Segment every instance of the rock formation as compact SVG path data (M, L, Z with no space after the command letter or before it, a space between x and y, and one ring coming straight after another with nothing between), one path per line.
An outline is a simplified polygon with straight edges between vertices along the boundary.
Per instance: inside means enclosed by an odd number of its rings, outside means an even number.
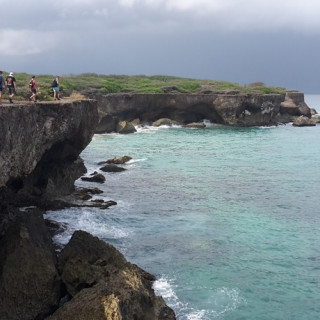
M167 307L162 298L155 296L154 292L152 288L152 282L156 280L152 275L148 273L136 266L126 261L122 254L113 247L83 231L77 231L73 235L71 240L63 250L59 258L59 267L61 272L61 276L69 295L74 297L68 302L52 316L47 320L58 320L67 319L72 320L87 319L91 319L93 313L95 320L124 320L129 319L152 320L166 320L175 319L173 311Z
M48 102L33 104L14 104L13 106L0 108L0 188L6 188L15 192L44 197L51 197L55 195L71 193L74 182L85 170L83 163L78 157L81 152L91 140L98 121L97 103L91 100L78 101L72 100L57 104Z
M137 119L143 124L149 124L156 123L160 119L168 119L183 125L190 123L196 123L205 119L214 123L235 126L259 126L274 125L278 123L285 123L293 121L294 117L303 115L309 117L311 114L309 107L304 103L304 94L297 91L289 91L283 94L242 94L238 92L224 92L204 94L171 93L163 94L111 94L103 95L96 93L90 95L98 101L98 107L100 111L104 116L101 120L101 127L104 132L110 132L110 127L115 132L115 127L113 121L137 121ZM102 123L113 124L108 127Z
M121 253L111 246L85 232L77 231L61 254L58 261L49 231L43 218L43 213L34 206L50 207L53 198L70 193L74 187L74 181L82 175L85 169L79 155L91 140L98 122L97 102L90 100L65 100L60 103L43 102L38 104L22 103L0 107L0 270L0 320L30 320L55 319L72 320L91 319L124 320L128 319L163 320L175 320L174 312L166 305L161 297L157 297L152 288L154 277L138 267L127 262ZM116 205L115 201L91 200L88 206L96 206L103 209ZM56 208L61 209L66 205L63 200L55 201ZM88 189L87 193L98 194L100 190ZM33 207L22 209L16 206L30 205ZM122 161L126 162L129 158L123 157ZM61 300L66 304L61 307Z

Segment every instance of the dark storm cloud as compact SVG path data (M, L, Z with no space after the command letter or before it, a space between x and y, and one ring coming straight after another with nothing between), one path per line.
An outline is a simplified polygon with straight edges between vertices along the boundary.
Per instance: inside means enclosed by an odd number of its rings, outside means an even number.
M15 0L15 11L8 1L0 1L2 11L0 34L0 69L42 73L72 73L93 72L111 74L167 74L181 76L233 81L243 83L258 81L300 89L316 87L319 72L318 67L320 20L317 13L320 12L320 2L312 0L299 1L219 0L93 0L89 2L83 0L29 1Z

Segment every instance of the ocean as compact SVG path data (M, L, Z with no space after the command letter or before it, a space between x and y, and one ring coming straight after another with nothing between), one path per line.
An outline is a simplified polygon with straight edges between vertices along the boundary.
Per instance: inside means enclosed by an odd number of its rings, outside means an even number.
M117 205L105 210L90 208L75 208L47 213L45 217L68 224L68 229L54 238L57 243L66 244L74 230L83 229L112 244L123 253L130 262L137 264L157 277L154 288L174 310L178 320L210 320L214 319L273 320L315 320L320 318L320 125L313 127L295 127L290 124L271 127L236 128L207 123L207 127L201 130L178 127L140 127L137 133L128 135L111 134L95 135L91 143L81 154L89 173L99 170L98 162L125 155L131 156L132 160L123 166L128 170L120 173L104 173L106 181L103 185L77 180L76 185L80 187L97 187L105 192L93 198L116 201ZM306 95L305 99L308 105L320 111L320 95Z

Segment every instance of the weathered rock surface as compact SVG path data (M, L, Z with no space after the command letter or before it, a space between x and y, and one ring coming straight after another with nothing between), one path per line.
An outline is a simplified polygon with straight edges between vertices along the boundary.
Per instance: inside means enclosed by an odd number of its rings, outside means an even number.
M43 319L45 315L50 314L58 306L61 294L61 282L56 267L56 259L50 235L42 217L42 213L36 210L21 212L15 209L15 213L11 212L13 219L9 220L6 225L2 225L1 231L0 246L0 319L3 320L19 319L23 320L34 319ZM5 221L5 217L11 209L1 207L0 220Z
M98 122L97 102L90 100L68 100L60 103L46 102L31 105L26 103L17 103L9 107L0 106L0 189L5 187L14 191L44 197L68 193L72 192L74 180L86 171L81 160L77 160L80 153L90 142Z
M176 121L172 120L168 118L162 118L160 119L159 119L153 122L152 125L153 126L157 127L162 126L171 126L180 124Z
M195 122L191 123L184 125L184 127L189 128L191 128L202 129L206 127L205 123L201 122Z
M280 111L282 114L286 114L294 116L304 116L310 118L311 116L311 110L304 101L304 95L299 92L292 91L294 92L288 91L290 92L286 92L285 100L281 104Z
M304 115L310 117L311 111L304 101L304 94L297 91L291 91L281 94L242 94L239 92L205 92L201 94L189 94L169 91L168 93L162 94L137 94L131 93L111 94L103 95L96 92L87 93L89 97L96 99L101 114L107 115L110 122L112 117L116 122L123 121L135 122L143 125L153 123L160 119L168 119L182 125L200 122L206 119L213 123L235 126L264 126L292 122L294 117ZM114 127L107 127L104 132L110 132L115 131ZM101 125L105 120L101 120Z
M119 157L115 157L106 161L109 164L123 164L131 160L132 158L130 156L124 155L126 156Z
M123 134L128 134L136 132L136 130L134 126L131 122L125 121L119 121L117 125L117 129L116 129L118 133Z
M104 112L102 116L100 111L100 120L95 132L98 133L107 133L116 132L117 128L117 123L119 122L117 118L111 116L111 115L105 113Z
M305 116L299 116L301 117L296 117L293 122L293 125L296 126L302 127L303 126L315 126L316 124L316 122L309 118Z
M73 298L51 316L48 320L77 319L91 319L94 313L94 320L124 320L128 319L153 320L165 320L175 319L174 313L170 308L166 306L162 298L155 296L154 292L152 288L152 282L156 279L152 275L148 273L136 266L127 262L123 255L112 246L85 232L81 231L76 231L73 235L69 243L63 250L59 258L59 266L62 278L66 286L68 292Z
M165 94L123 94L93 95L98 102L99 109L107 114L122 120L131 121L138 118L143 123L152 123L161 118L167 118L182 124L186 124L194 122L199 122L206 119L214 123L236 126L245 126L268 125L276 124L283 121L288 122L292 121L292 116L309 115L309 109L304 102L304 93L291 91L285 94L243 94L232 92L226 92L202 94L187 94L183 93Z

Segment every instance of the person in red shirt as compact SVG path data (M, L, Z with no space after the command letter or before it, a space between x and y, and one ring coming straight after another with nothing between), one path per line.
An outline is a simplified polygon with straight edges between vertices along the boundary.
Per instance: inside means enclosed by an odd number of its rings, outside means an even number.
M34 77L33 75L29 83L29 86L32 94L29 99L31 101L37 102L37 87L35 79L35 75Z

